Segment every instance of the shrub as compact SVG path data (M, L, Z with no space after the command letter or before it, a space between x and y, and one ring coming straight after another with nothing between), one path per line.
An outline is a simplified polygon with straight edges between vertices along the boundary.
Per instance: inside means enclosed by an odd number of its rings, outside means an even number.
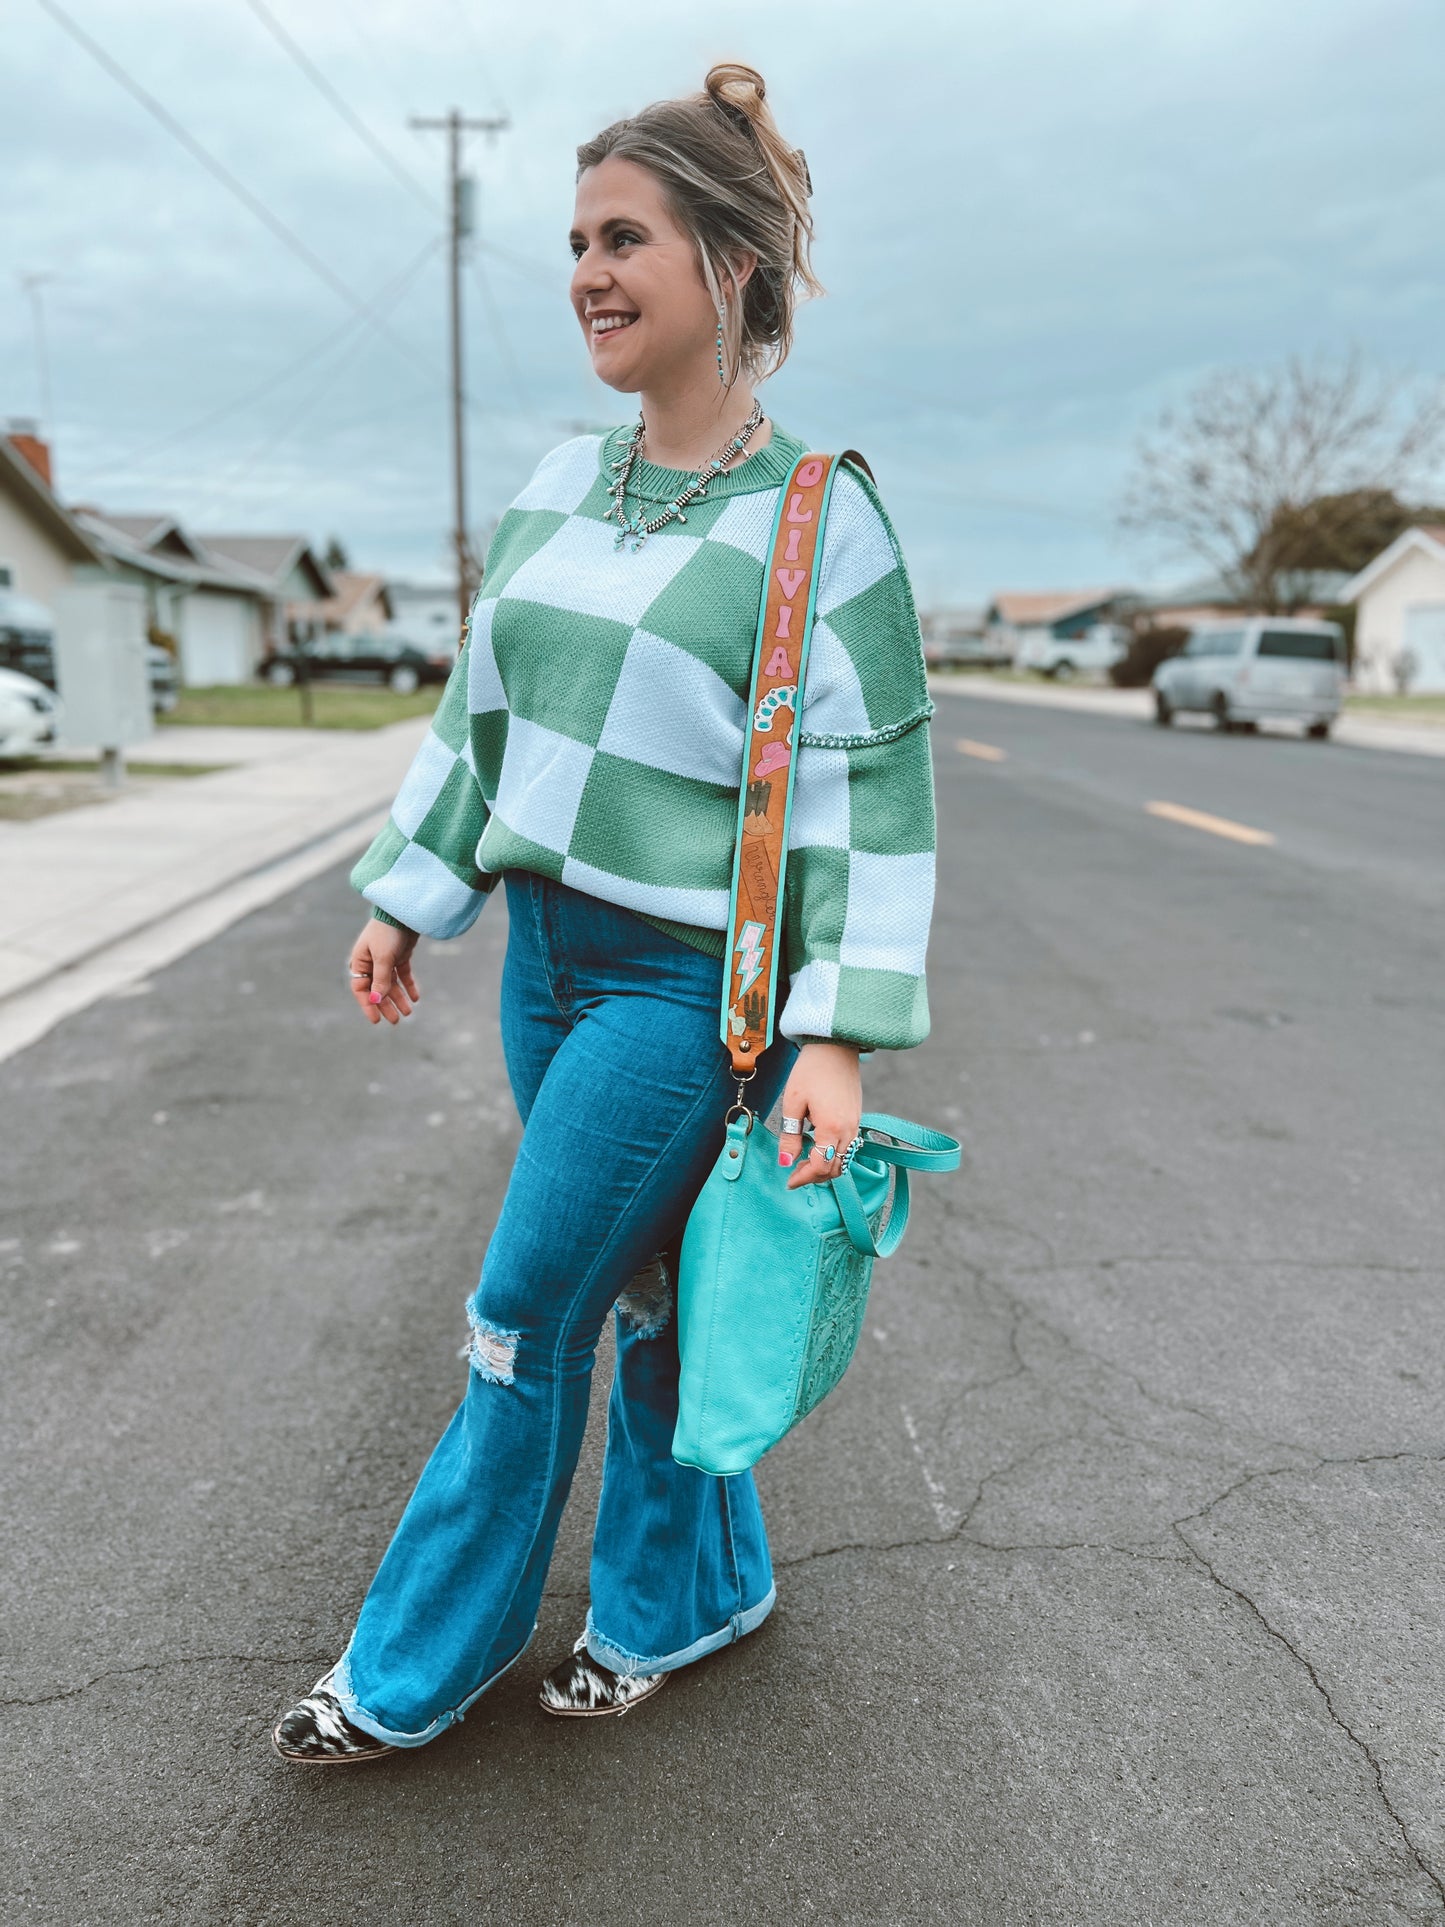
M1122 687L1146 687L1160 663L1182 651L1191 631L1184 626L1155 626L1146 622L1134 629L1125 653L1109 672L1113 684Z

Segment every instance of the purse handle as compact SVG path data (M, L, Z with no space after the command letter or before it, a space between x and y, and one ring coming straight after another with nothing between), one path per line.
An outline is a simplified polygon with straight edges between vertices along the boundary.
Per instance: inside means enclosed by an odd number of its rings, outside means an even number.
M872 470L855 450L838 455L809 454L797 460L780 492L764 579L749 689L723 987L721 1033L739 1089L754 1075L757 1061L772 1040L779 951L777 925L784 894L788 835L798 748L796 741L815 608L823 532L836 473L846 459L872 477Z
M875 1239L850 1169L846 1168L830 1183L851 1241L857 1251L876 1258L889 1257L901 1241L908 1221L910 1198L908 1170L945 1171L958 1168L961 1160L961 1142L946 1134L885 1113L864 1113L859 1126L865 1137L864 1153L873 1161L896 1167L896 1179L892 1207L880 1238ZM899 1142L878 1142L870 1133L881 1133Z

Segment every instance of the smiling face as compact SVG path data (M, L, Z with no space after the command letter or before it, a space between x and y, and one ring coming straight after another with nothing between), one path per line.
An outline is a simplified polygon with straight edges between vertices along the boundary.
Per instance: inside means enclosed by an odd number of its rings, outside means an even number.
M598 378L617 391L631 393L709 380L716 386L716 309L700 270L694 243L673 217L657 177L648 169L613 154L583 173L578 183L571 246L576 262L570 292Z

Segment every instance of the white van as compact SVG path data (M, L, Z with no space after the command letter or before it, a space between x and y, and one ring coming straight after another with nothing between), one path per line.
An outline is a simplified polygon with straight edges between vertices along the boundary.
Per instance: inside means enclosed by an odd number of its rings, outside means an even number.
M1314 619L1259 617L1198 625L1182 653L1161 663L1152 681L1158 723L1167 726L1177 710L1212 713L1220 728L1251 727L1264 718L1298 718L1312 738L1324 738L1340 712L1345 676L1345 641L1339 625Z
M1102 622L1091 625L1082 635L1072 638L1057 638L1046 628L1026 630L1021 637L1014 658L1014 667L1031 670L1059 681L1068 681L1080 672L1106 672L1126 654L1127 633L1117 624Z

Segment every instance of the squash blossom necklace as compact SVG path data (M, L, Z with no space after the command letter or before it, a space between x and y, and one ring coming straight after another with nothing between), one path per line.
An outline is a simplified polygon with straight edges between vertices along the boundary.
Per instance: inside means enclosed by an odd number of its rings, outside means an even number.
M642 515L642 497L635 512L629 517L625 503L626 491L634 466L644 450L645 424L641 414L621 456L610 465L616 478L610 485L612 504L602 517L618 521L613 549L620 549L628 540L634 553L641 548L648 537L674 518L685 524L687 505L704 496L709 483L743 451L763 420L762 402L755 400L752 412L740 431L711 458L700 466L689 485L667 505L663 512L647 520Z

